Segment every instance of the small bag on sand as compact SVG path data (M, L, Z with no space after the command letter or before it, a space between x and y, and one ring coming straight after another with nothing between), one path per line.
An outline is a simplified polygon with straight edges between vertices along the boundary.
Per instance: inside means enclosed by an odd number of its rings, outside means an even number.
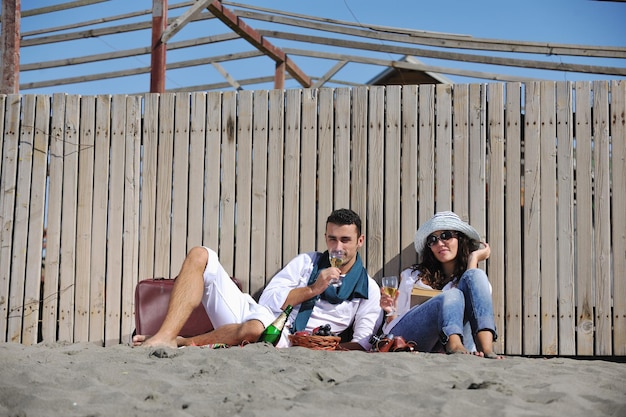
M390 335L376 336L372 337L370 341L372 344L372 351L379 352L417 352L416 342L412 341L407 341L401 336L396 336L389 334Z

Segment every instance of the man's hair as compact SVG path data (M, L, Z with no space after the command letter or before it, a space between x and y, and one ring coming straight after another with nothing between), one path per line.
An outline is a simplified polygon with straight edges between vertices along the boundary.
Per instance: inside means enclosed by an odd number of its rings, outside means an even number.
M327 219L326 224L330 223L340 225L350 225L354 224L356 226L358 235L359 237L361 234L361 230L362 226L361 219L357 213L349 209L337 209L331 213Z

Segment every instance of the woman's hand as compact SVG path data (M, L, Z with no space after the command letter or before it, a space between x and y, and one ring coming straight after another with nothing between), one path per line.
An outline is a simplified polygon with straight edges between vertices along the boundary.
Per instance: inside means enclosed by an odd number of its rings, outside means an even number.
M381 289L381 294L380 305L382 310L385 311L386 315L396 310L395 305L396 307L396 303L398 296L399 292L398 290L393 298L392 298Z
M468 260L468 269L477 268L479 262L483 261L489 258L490 254L490 245L486 242L480 242L481 247L471 253Z

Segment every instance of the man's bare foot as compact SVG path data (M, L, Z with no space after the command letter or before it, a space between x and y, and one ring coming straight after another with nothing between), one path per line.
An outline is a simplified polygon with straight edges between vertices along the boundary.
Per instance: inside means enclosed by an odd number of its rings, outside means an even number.
M133 346L150 347L156 347L177 348L178 344L176 340L161 340L155 336L135 335L133 338Z

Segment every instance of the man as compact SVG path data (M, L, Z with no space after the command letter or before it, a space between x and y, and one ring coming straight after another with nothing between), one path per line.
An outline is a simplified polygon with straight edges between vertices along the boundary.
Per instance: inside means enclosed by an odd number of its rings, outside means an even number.
M208 248L198 247L192 249L185 260L173 289L166 317L159 331L153 336L135 335L132 340L135 346L162 346L171 347L220 343L232 345L256 341L264 330L288 304L294 307L277 348L290 346L287 335L290 330L311 330L323 324L330 324L332 333L341 333L351 328L352 334L351 341L342 343L341 348L353 350L370 350L369 337L376 332L382 321L379 287L363 267L358 250L363 245L365 237L361 232L361 219L353 210L339 209L331 213L327 220L325 237L328 250L343 250L342 266L336 268L330 266L328 253L312 252L298 255L273 277L263 292L258 304L248 295L239 290L219 263L216 253ZM215 329L208 333L188 338L176 337L194 308L202 302Z

